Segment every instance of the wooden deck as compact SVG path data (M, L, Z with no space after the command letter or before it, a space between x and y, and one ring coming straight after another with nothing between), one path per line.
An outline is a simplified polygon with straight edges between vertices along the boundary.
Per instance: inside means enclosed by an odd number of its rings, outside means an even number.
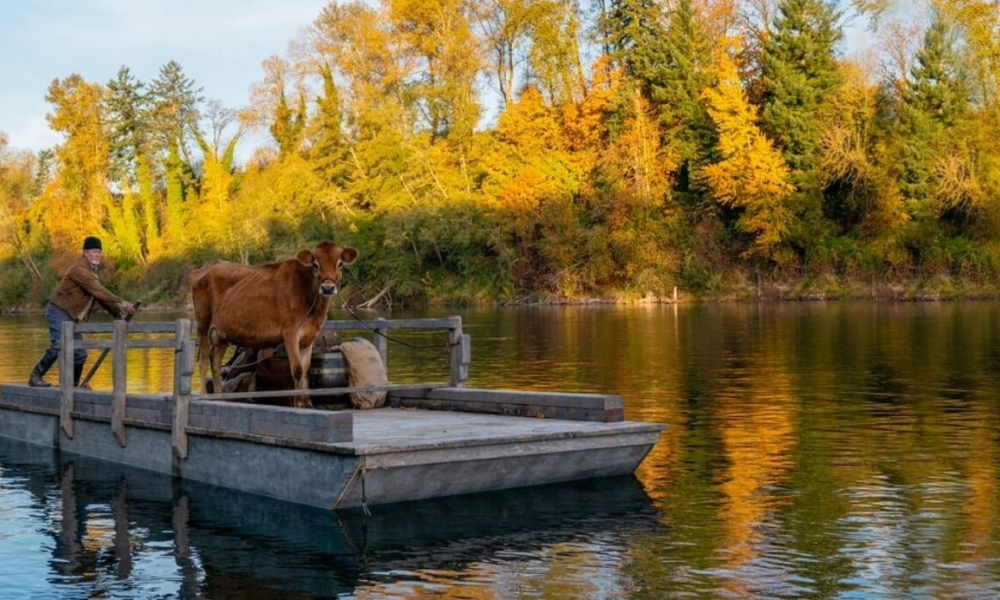
M359 459L358 472L362 479L360 485L348 485L334 506L361 506L376 502L395 502L632 473L659 438L662 425L630 422L605 423L426 410L386 408L374 411L354 411L354 441L334 444L337 448L352 451Z

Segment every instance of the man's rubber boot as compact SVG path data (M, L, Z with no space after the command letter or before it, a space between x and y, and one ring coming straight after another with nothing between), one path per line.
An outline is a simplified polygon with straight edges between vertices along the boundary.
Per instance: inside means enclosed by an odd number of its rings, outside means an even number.
M40 362L35 365L29 377L28 385L34 387L49 387L52 385L42 379L44 373Z

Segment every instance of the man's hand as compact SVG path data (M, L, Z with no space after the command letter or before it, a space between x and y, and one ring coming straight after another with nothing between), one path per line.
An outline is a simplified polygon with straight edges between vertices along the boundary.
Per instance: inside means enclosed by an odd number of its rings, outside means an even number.
M136 301L132 303L126 303L123 305L121 317L126 318L129 316L134 315L139 309L142 303L141 301Z

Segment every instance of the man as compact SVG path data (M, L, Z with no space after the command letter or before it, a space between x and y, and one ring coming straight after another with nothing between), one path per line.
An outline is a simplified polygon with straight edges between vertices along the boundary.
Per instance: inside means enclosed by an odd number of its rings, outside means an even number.
M136 312L134 305L108 291L98 280L98 269L103 254L101 241L97 237L89 236L84 239L82 256L73 263L56 287L46 307L45 317L49 332L50 344L30 374L28 385L36 387L47 387L51 385L42 379L58 357L61 343L61 326L65 321L82 322L87 321L96 301L116 320ZM87 357L87 351L78 345L74 350L74 385L78 387ZM74 339L82 342L82 334L75 332Z

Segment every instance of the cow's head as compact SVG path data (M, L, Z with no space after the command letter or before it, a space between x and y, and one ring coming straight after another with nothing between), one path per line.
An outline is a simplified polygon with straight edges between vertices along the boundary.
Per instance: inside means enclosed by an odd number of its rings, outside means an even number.
M353 263L359 252L353 247L341 248L331 241L326 240L320 243L313 251L303 250L298 253L297 258L300 263L311 268L318 285L319 292L324 296L332 296L337 293L340 284L342 280L342 265Z

